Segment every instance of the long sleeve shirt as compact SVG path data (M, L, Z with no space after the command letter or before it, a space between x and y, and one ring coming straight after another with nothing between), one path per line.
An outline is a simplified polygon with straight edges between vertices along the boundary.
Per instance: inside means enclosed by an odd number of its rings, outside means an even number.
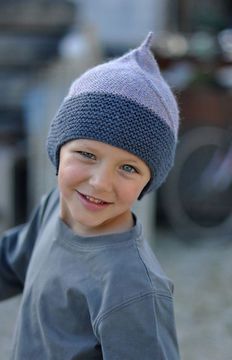
M5 299L23 291L22 300L16 325L13 343L12 360L92 360L96 359L113 360L179 360L179 356L173 308L173 289L171 281L164 274L155 256L142 236L142 228L138 221L132 229L122 233L88 237L77 236L59 217L59 195L57 190L44 198L28 223L5 233L0 240L0 299Z

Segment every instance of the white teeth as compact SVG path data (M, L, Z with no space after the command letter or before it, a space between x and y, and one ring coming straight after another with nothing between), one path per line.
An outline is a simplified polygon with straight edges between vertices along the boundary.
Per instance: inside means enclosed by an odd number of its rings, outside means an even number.
M103 204L103 201L97 199L90 196L86 195L86 198L90 201L97 204Z

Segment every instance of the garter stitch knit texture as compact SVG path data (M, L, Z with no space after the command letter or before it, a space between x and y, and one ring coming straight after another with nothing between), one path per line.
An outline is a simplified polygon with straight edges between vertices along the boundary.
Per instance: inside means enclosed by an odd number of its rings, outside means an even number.
M151 173L151 180L141 194L140 198L147 192L158 188L166 178L173 164L178 133L179 115L177 104L174 95L160 73L158 65L150 49L153 35L150 32L144 42L137 48L118 58L97 66L87 71L73 82L67 95L51 124L47 142L48 155L58 171L60 149L63 144L74 139L90 139L100 141L121 148L134 154L140 158L149 166Z

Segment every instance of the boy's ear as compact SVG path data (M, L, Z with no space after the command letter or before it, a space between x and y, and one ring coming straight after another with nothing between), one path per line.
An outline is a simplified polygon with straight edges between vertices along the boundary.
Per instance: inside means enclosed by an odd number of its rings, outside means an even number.
M56 176L58 176L59 171L60 157L60 153L59 151L59 156L56 167Z
M137 200L141 200L145 194L146 194L148 189L149 189L151 183L151 179L150 179L141 192Z

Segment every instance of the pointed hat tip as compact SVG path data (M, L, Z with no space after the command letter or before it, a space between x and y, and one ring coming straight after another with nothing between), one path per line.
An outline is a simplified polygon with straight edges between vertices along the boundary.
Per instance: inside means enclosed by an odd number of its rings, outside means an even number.
M141 45L141 47L146 47L144 48L150 49L152 45L154 37L154 33L151 31L150 31L145 39Z

